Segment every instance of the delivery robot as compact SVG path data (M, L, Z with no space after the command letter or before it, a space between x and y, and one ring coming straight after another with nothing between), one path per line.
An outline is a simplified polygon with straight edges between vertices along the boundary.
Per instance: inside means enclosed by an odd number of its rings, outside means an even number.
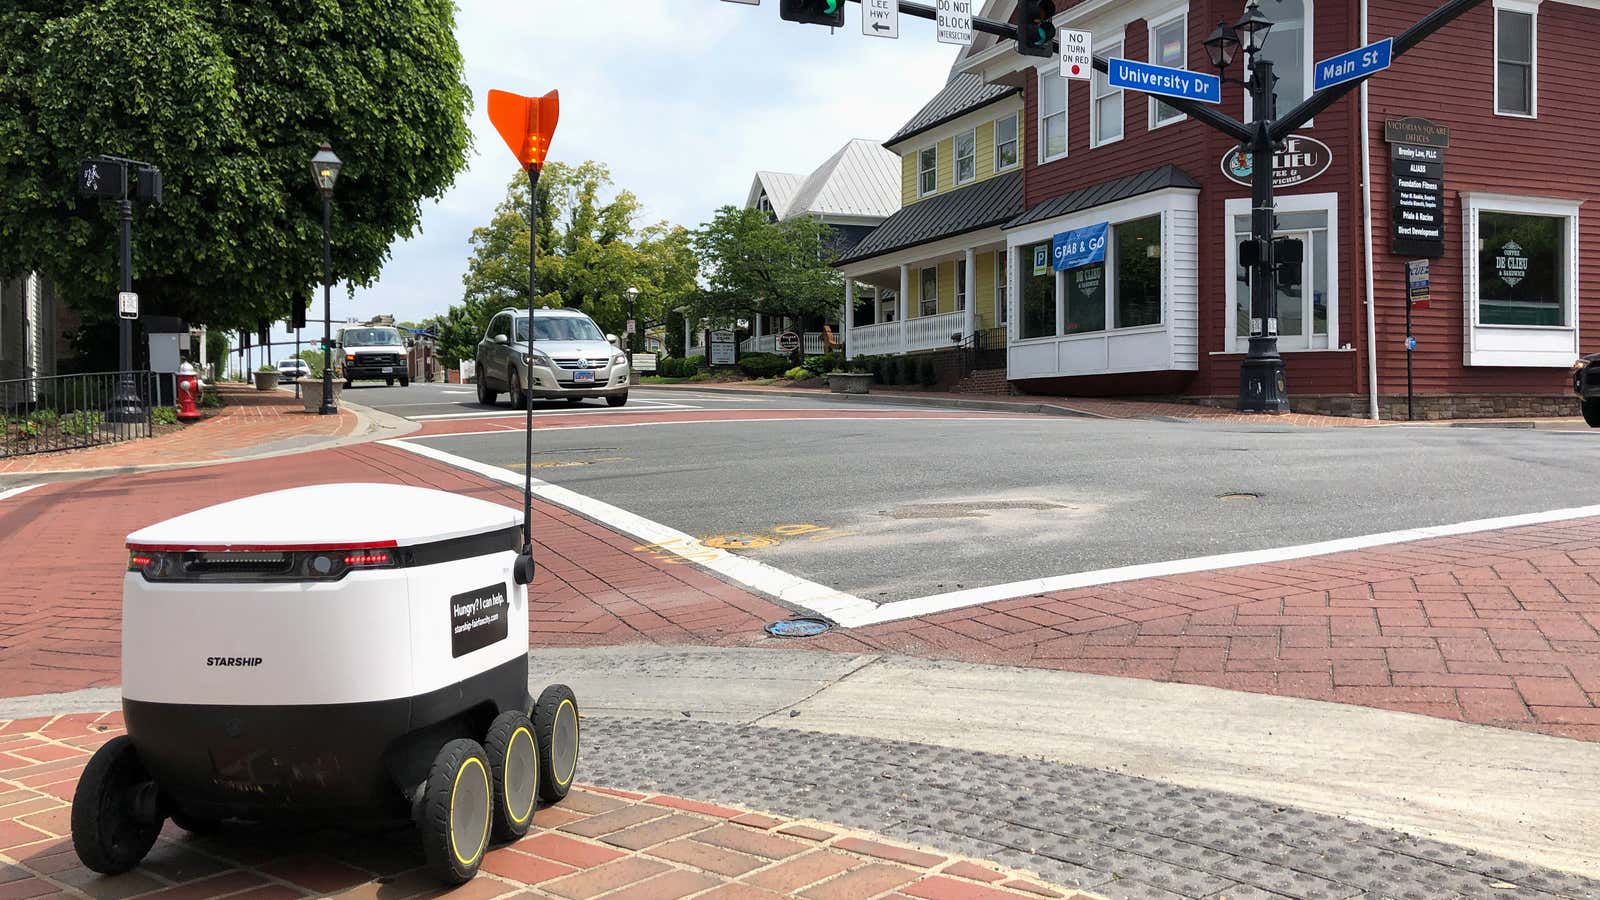
M123 707L127 733L103 745L88 763L73 800L71 822L75 850L87 868L110 875L133 869L150 850L165 820L202 834L228 819L356 828L414 822L421 835L427 866L443 883L458 884L473 877L491 840L513 840L529 830L537 800L559 801L572 785L579 751L579 709L570 688L551 685L533 702L528 690L528 601L525 586L533 578L526 512L475 499L428 489L384 484L331 484L278 491L216 505L148 527L129 536L123 607Z

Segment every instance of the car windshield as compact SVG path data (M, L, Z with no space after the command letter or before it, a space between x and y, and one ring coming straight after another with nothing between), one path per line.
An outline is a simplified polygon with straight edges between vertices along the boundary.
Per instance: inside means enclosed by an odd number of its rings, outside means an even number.
M386 328L364 328L362 329L348 329L344 331L341 339L344 346L350 347L373 346L393 346L401 344L398 334L395 330Z
M570 316L536 316L534 320L534 341L605 341L604 336L593 322L586 317ZM525 341L527 336L527 316L516 319L516 341Z

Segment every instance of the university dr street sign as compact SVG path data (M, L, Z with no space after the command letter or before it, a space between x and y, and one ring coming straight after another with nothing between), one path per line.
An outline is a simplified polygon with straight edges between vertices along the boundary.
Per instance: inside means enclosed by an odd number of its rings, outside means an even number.
M1108 60L1108 83L1111 87L1128 88L1155 95L1215 104L1221 102L1221 80L1219 76L1113 57Z
M1381 41L1349 51L1319 62L1315 64L1313 90L1318 91L1339 84L1371 75L1386 69L1391 65L1393 38L1388 38Z

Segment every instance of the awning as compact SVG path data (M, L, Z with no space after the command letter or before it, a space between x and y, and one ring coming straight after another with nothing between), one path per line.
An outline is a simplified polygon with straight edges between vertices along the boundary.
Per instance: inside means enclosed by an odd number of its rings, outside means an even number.
M1021 170L993 178L906 206L880 224L834 265L841 266L938 240L999 225L1023 213L1023 183Z
M1011 229L1156 191L1173 188L1200 189L1200 184L1174 165L1167 165L1159 168L1115 179L1057 196L1038 204L1004 223L1003 228Z

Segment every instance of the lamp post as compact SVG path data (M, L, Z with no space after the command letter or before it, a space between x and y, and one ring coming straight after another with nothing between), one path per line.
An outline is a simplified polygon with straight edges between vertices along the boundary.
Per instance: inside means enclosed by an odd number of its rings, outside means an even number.
M635 334L638 330L638 325L636 317L636 304L640 292L636 287L630 286L625 292L628 298L628 312L626 340L627 350L630 354L639 351Z
M1262 15L1257 0L1250 0L1241 19L1232 26L1222 22L1204 43L1209 59L1223 80L1242 85L1251 96L1252 118L1248 147L1252 157L1252 208L1250 241L1241 247L1241 260L1250 267L1250 332L1248 353L1241 366L1238 409L1256 412L1289 412L1283 362L1278 349L1278 325L1275 234L1276 226L1272 163L1276 144L1271 135L1274 123L1277 79L1272 62L1261 55L1273 23ZM1227 79L1224 74L1241 48L1247 53L1245 80Z
M331 197L342 163L327 143L323 143L311 160L311 169L314 180L323 197L324 275L324 324L325 328L323 344L324 355L323 396L319 414L329 415L338 413L333 398L333 360L331 334L331 286L333 282L331 255Z

